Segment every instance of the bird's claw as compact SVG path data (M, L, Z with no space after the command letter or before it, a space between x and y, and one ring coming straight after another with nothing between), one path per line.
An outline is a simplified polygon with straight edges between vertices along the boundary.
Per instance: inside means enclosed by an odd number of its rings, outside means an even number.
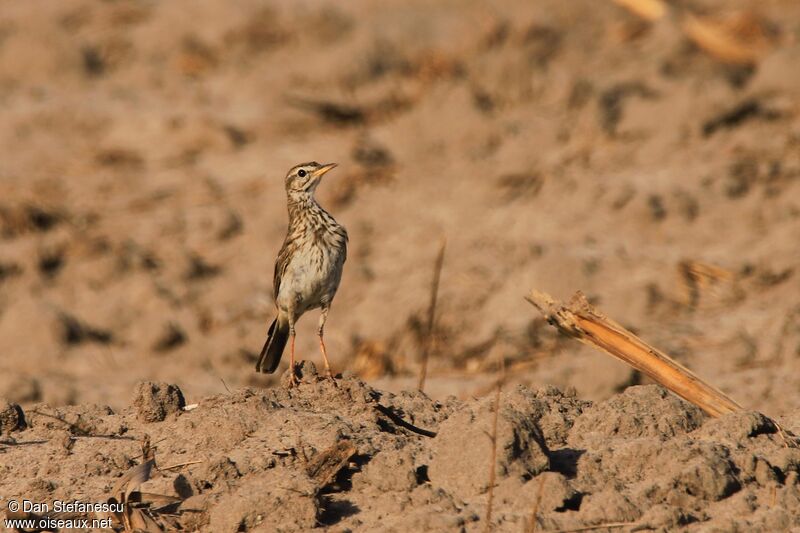
M297 367L293 366L290 373L289 380L289 388L294 388L299 386L300 382L297 376L296 372L296 368Z

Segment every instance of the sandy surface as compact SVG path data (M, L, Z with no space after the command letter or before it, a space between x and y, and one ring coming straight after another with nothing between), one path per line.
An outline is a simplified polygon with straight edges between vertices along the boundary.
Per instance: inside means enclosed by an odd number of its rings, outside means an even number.
M254 516L213 510L276 504L254 495L248 484L276 483L270 472L290 477L304 495L283 525L301 529L313 523L407 529L395 513L409 505L417 528L481 530L485 516L485 462L469 462L481 474L459 482L447 458L447 428L482 421L502 357L509 372L505 389L520 406L504 423L538 452L511 456L498 469L496 524L519 531L543 476L553 485L540 502L541 529L617 520L733 530L722 516L745 516L763 530L798 521L796 459L779 458L771 426L754 415L712 422L650 389L624 389L647 381L621 364L556 334L522 298L531 287L564 299L581 288L598 308L745 404L800 432L794 412L800 401L800 44L800 5L790 0L673 2L732 27L760 51L754 67L724 66L687 41L672 18L648 25L612 3L593 0L480 2L282 2L201 0L164 2L71 0L18 2L0 2L0 394L27 412L42 408L95 420L103 434L132 435L134 439L91 441L103 465L89 470L78 439L71 464L46 475L21 460L46 470L57 427L35 422L12 438L46 445L0 448L0 497L9 495L8 471L16 475L13 491L35 490L25 483L45 477L62 496L74 486L97 498L132 464L143 432L160 439L158 463L201 458L208 462L184 472L206 509L200 515L223 530ZM339 412L337 392L313 383L299 396L278 389L279 377L258 375L252 370L273 313L271 271L287 225L282 177L290 166L308 160L340 163L319 187L318 199L350 232L350 254L325 334L335 370L349 372L347 390L372 398ZM353 439L358 454L340 482L315 487L296 456L266 464L278 446L306 446L310 454L326 450L340 433ZM144 380L179 386L187 402L209 406L148 426L130 417L131 397ZM442 238L448 239L426 397L402 394L415 388L434 261ZM434 439L393 431L372 412L392 392L403 398L398 409L441 436ZM298 356L319 363L313 315L298 324ZM562 414L559 429L547 429L524 395L533 395ZM381 469L395 471L396 463L415 472L406 483L381 490ZM221 486L204 472L226 456L236 466ZM233 436L214 436L225 415L243 428ZM634 473L596 465L635 464ZM609 416L627 429L603 429ZM674 411L662 424L662 402Z

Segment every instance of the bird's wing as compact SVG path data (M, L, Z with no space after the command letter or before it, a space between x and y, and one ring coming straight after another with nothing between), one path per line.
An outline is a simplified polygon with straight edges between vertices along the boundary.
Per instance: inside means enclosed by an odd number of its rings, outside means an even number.
M349 240L349 236L347 232L344 228L345 227L341 227L342 233L343 233L342 254L341 262L343 265L346 260L347 256L347 247Z
M274 298L277 302L281 281L288 267L291 257L291 248L288 236L280 250L276 260L273 279Z

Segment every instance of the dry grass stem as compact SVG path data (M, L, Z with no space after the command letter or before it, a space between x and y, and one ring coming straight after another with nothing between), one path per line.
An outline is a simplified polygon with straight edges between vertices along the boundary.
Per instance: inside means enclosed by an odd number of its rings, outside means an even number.
M492 445L491 449L489 479L488 498L485 531L488 533L492 528L491 524L493 507L494 492L494 488L496 481L496 455L497 427L499 412L500 390L500 382L496 388L494 407L491 440Z
M500 357L500 376L496 383L493 413L491 439L491 449L488 492L488 496L486 520L485 531L488 532L492 530L492 516L494 497L494 489L496 482L497 433L501 396L502 388L505 377L505 361L502 355Z
M721 391L700 378L691 371L662 352L646 343L634 334L605 316L589 304L585 297L579 290L567 305L558 302L548 295L537 291L532 291L527 298L545 317L548 321L562 332L584 343L599 349L635 368L684 399L698 406L710 415L715 417L743 409L740 405Z
M545 477L541 476L533 508L526 533L535 533L537 529L538 512L543 492Z
M204 460L194 460L172 465L166 467L158 468L161 471L167 471L176 469L191 465L198 464L205 462Z
M423 392L427 373L428 361L430 353L434 340L435 315L441 274L443 264L446 245L446 239L443 237L435 263L434 270L434 276L431 284L430 295L430 302L428 310L426 336L423 342L423 347L421 357L421 367L418 385L418 389Z

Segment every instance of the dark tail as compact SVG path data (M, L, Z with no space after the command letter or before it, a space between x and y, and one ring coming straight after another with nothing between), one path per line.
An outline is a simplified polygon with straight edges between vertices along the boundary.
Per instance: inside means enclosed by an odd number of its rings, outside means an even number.
M256 367L257 372L270 373L274 373L280 361L289 336L289 324L284 321L279 322L277 317L269 327L267 339L261 352Z

